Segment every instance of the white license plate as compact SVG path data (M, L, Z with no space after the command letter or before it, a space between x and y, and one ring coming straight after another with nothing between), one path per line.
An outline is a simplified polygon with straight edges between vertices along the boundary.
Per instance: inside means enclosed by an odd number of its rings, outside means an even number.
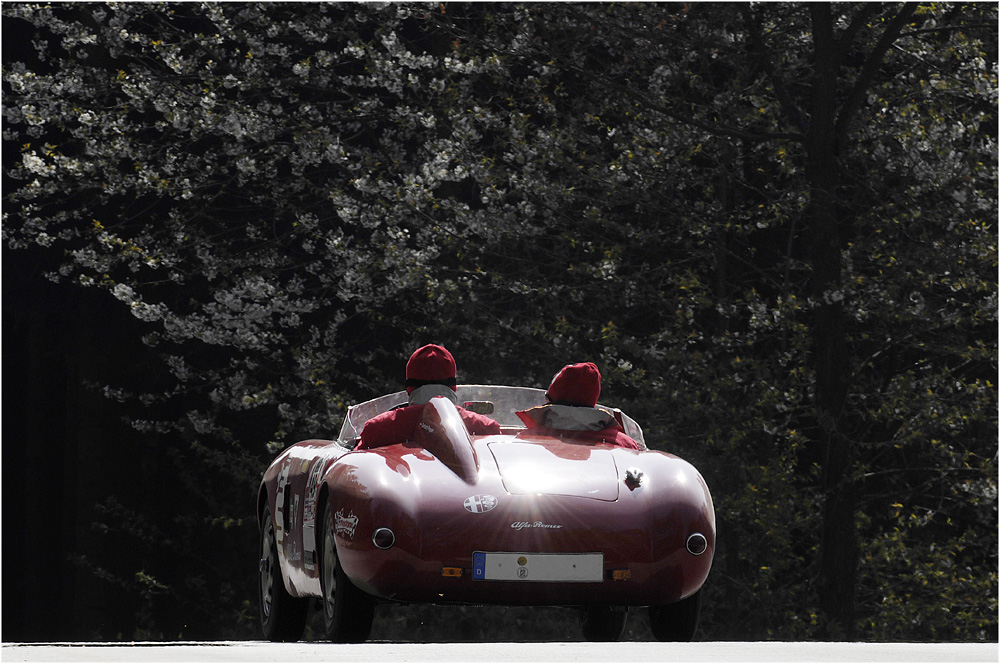
M559 582L601 582L604 577L604 561L602 553L559 554L538 553L474 552L473 557L473 578L481 580Z

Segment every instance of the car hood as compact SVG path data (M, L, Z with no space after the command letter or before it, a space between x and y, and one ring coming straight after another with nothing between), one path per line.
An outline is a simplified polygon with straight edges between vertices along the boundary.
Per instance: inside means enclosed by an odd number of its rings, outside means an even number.
M621 480L612 450L602 445L566 442L556 438L540 436L502 442L490 442L487 447L494 458L506 492L517 495L549 495L570 496L605 501L614 501L618 499Z

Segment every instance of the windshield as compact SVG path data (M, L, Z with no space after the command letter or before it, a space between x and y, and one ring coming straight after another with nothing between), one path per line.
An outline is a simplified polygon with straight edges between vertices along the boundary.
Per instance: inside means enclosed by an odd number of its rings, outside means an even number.
M456 388L459 406L469 402L489 402L493 404L493 411L489 416L505 428L523 428L523 424L515 412L542 405L546 402L545 390L536 388L489 385L460 385ZM356 440L367 420L394 407L407 404L408 396L404 390L376 398L350 407L340 432L339 441L348 442ZM644 447L642 432L638 424L626 415L619 412L620 418L626 433L638 442Z

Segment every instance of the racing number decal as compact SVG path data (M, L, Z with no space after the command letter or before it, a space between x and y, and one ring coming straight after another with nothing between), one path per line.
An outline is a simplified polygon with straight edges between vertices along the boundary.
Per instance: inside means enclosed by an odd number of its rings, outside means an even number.
M296 517L299 512L300 496L296 494L291 496L290 497L290 504L286 505L286 509L288 509L287 528L287 534L291 534L296 529ZM288 491L287 486L285 491Z
M288 482L288 477L290 468L290 464L286 462L281 469L276 486L275 505L275 513L274 517L275 525L275 538L279 544L283 542L284 536L285 512L286 508L285 501L285 493Z
M324 464L322 458L315 461L308 477L302 522L303 536L304 566L310 570L315 569L316 549L315 526L319 488L320 476Z

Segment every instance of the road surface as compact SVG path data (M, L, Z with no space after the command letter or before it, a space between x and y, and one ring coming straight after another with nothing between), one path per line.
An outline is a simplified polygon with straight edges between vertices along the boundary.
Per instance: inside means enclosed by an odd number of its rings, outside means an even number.
M315 662L427 662L435 664L543 662L547 664L562 662L616 662L639 663L656 662L709 664L755 662L939 662L953 664L968 662L998 662L998 644L949 644L778 642L700 642L673 644L654 642L590 643L371 643L352 645L317 643L274 644L265 642L238 641L234 642L178 642L3 644L0 659L5 662L290 662L296 663Z

